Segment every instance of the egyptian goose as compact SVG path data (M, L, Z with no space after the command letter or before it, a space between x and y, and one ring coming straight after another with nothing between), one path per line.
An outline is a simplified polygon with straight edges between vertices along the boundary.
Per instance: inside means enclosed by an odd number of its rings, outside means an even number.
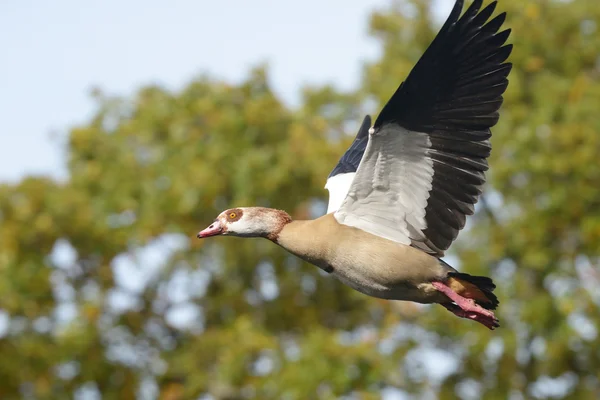
M510 29L498 32L505 19L505 12L488 21L496 6L495 1L480 11L482 0L475 0L460 19L463 1L457 0L446 22L416 65L385 106L372 127L370 116L366 117L355 139L328 178L325 188L330 192L327 214L314 220L295 221L284 211L259 207L239 207L223 211L209 227L198 233L198 239L214 236L264 237L291 253L331 274L347 285L369 296L386 299L440 304L457 316L474 320L493 330L500 325L493 313L499 302L493 291L496 287L490 278L461 273L440 259L465 225L466 215L472 215L485 180L484 172L488 169L487 159L491 150L489 129L497 123L503 94L507 87L511 64L506 62L513 45L505 45Z

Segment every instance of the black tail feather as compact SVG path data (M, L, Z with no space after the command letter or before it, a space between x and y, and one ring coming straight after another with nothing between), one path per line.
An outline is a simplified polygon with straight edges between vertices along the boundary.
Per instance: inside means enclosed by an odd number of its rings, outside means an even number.
M456 278L470 283L478 287L485 295L489 300L489 302L481 302L475 299L475 302L484 308L491 310L495 310L499 304L499 301L497 297L493 292L496 287L491 278L482 276L475 276L464 273L456 272L449 272L448 277Z

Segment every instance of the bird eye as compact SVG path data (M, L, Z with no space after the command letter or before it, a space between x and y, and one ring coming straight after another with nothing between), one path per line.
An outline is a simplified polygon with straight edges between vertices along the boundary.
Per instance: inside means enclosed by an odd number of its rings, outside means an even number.
M231 212L229 215L229 218L232 219L236 218L237 214L235 212Z

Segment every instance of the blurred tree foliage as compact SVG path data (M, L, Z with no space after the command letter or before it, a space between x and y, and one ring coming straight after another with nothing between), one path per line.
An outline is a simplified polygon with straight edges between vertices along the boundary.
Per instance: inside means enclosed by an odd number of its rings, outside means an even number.
M363 296L265 241L227 238L198 242L193 235L227 206L260 205L286 209L296 218L312 218L325 210L324 179L352 137L365 112L375 112L394 91L440 28L432 19L429 0L398 1L370 16L371 33L382 43L382 58L365 67L362 87L354 93L341 93L331 87L304 89L301 109L290 109L271 91L266 68L255 68L239 86L200 77L179 93L148 86L130 98L111 98L97 92L97 114L87 124L71 129L68 146L69 179L64 183L35 177L0 187L0 399L133 398L190 399L208 395L218 399L379 398L396 390L422 398L504 399L545 398L597 399L600 394L600 133L600 7L593 0L549 1L500 0L500 10L508 12L507 25L513 29L513 70L499 125L494 130L490 178L484 202L455 246L455 265L466 271L492 275L499 286L501 329L494 332L453 316L440 307L381 301Z

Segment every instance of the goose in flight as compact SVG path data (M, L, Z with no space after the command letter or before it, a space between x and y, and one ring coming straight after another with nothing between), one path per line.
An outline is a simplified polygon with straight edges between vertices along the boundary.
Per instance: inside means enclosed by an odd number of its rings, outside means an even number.
M493 291L495 286L491 279L459 272L441 259L465 224L466 216L474 213L474 206L482 191L490 153L490 128L496 124L512 65L506 62L513 46L505 43L510 33L509 28L499 32L507 14L502 13L490 20L497 3L493 2L481 10L482 0L475 0L462 16L463 0L457 0L445 24L409 74L383 108L372 126L370 117L366 116L354 141L328 177L326 187L330 193L327 214L314 220L294 220L284 211L259 207L237 207L221 212L209 227L198 233L199 238L215 236L263 237L277 244L291 253L331 274L347 285L367 295L384 299L411 301L424 304L438 303L459 317L471 319L493 329L500 325L493 312L499 302Z

